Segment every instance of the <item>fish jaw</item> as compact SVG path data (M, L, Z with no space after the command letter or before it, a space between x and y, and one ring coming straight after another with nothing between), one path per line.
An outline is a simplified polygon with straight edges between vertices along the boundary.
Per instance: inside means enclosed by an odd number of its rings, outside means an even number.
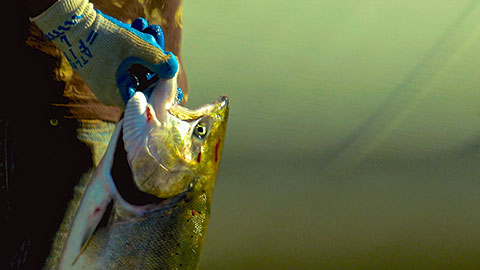
M160 79L148 95L138 92L131 98L126 107L123 127L124 131L123 137L128 156L128 160L133 173L135 183L141 191L154 195L160 198L168 198L184 192L190 184L192 180L210 169L202 165L210 159L219 161L219 150L223 144L225 132L226 122L228 115L228 98L224 96L220 97L216 102L201 107L194 110L187 109L176 102L177 89L176 78L168 79ZM208 134L204 137L200 138L194 134L198 125L203 125ZM209 159L207 157L212 147L217 150ZM213 162L208 166L214 168L215 173L218 168ZM213 141L209 137L220 137Z

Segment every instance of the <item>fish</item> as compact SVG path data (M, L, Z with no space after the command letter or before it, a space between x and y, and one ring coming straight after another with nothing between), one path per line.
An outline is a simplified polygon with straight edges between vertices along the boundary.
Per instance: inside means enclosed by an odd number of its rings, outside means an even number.
M118 122L105 153L93 175L86 189L74 218L57 267L66 270L87 269L198 269L202 246L204 241L210 216L212 196L224 144L229 107L229 98L223 95L214 102L192 110L182 106L177 99L176 75L173 79L160 79L145 91L137 91L126 105L123 118Z

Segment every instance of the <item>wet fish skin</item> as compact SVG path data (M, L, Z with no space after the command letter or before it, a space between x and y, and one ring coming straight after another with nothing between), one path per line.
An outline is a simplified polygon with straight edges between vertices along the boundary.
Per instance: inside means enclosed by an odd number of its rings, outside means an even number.
M142 217L116 222L111 227L98 230L82 255L74 269L196 269L200 258L201 248L206 232L210 211L207 195L193 192L173 204L152 212Z
M176 91L175 80L160 82L149 97L137 92L130 112L128 103L124 118L118 124L106 152L85 193L77 212L59 264L59 269L197 269L209 219L212 194L225 138L229 102L227 97L222 96L215 103L204 106L196 110L190 110L175 103L171 97ZM131 182L141 193L159 199L142 204L136 204L119 189L119 185L112 176L112 168L118 161L115 155L123 149L117 149L120 142L125 144L125 159L130 167L132 176Z

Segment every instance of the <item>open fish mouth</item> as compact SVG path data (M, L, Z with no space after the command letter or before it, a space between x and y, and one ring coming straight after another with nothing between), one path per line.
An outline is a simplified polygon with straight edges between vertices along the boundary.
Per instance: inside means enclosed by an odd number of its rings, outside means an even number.
M112 179L112 183L116 190L120 199L127 203L132 207L150 206L147 208L158 208L165 204L167 199L158 197L140 190L135 183L132 172L128 163L127 154L123 140L119 139L117 143L116 152L115 150L111 171ZM184 196L184 193L177 195L178 197ZM120 139L122 136L123 131L120 131Z

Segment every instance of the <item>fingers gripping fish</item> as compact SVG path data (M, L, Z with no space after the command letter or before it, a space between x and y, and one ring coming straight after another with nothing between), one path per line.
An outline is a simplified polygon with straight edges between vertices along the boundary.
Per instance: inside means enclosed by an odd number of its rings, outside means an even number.
M169 79L160 79L148 91L135 93L126 106L124 117L117 125L105 154L89 184L76 214L59 263L59 269L196 269L209 218L211 198L224 141L228 110L228 99L222 95L217 101L194 110L190 110L176 103L176 77Z

